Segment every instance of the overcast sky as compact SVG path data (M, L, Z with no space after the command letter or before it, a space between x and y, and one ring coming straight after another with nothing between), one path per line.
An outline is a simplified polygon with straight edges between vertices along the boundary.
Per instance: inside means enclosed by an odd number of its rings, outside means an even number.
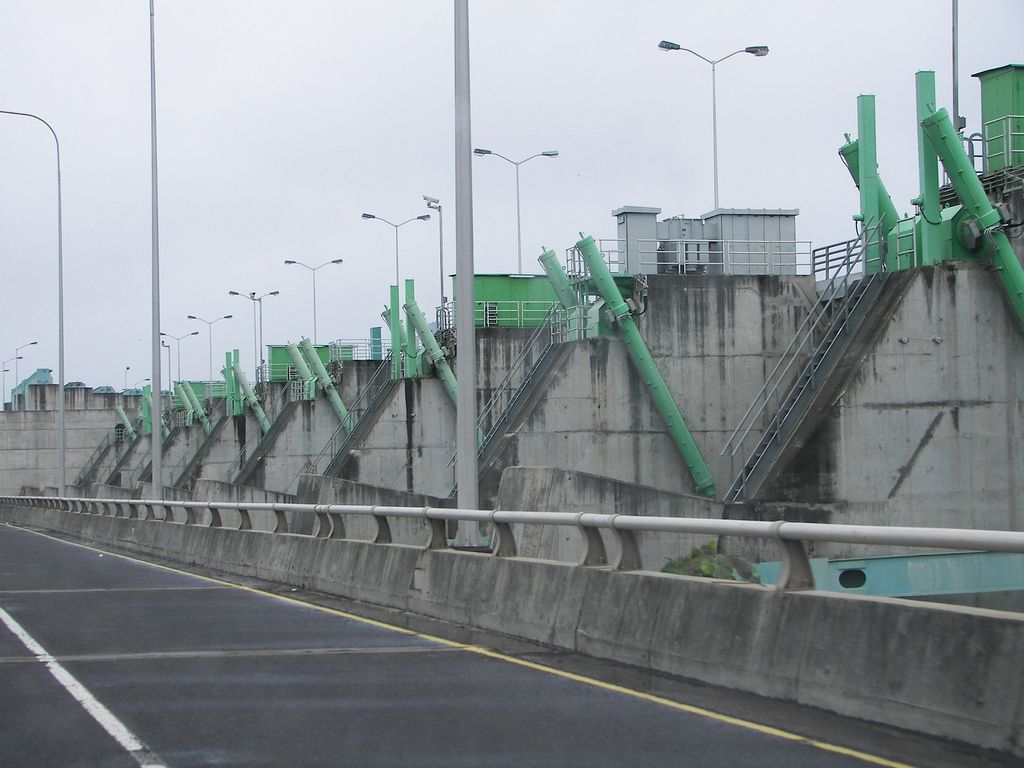
M564 252L582 232L614 238L613 209L625 204L658 206L667 215L700 215L712 208L711 69L696 57L656 49L663 37L716 58L753 43L771 46L768 57L735 56L718 68L721 204L725 207L799 208L798 237L822 244L851 237L857 194L836 153L845 132L855 132L857 94L877 93L880 171L901 214L917 192L913 73L934 68L942 106L951 103L950 0L884 1L470 0L473 143L516 159L554 148L558 159L537 158L521 168L524 264L532 272L542 245ZM185 316L236 316L213 327L215 371L228 348L238 347L250 372L253 346L251 303L227 293L281 291L264 302L264 338L274 344L312 334L311 275L282 261L346 260L318 272L319 340L366 337L379 319L395 269L393 229L359 217L366 210L397 222L427 212L422 195L440 197L445 209L445 272L454 272L453 8L451 0L156 0L162 329L175 335L202 330L182 343L182 376L206 378L207 328ZM0 109L37 113L56 128L62 147L66 302L66 379L121 387L149 375L150 211L148 0L0 0ZM57 363L55 166L52 137L34 120L0 115L0 256L3 266L1 360L30 340L18 373ZM981 129L976 71L1023 61L1024 0L960 0L960 105L971 132ZM476 272L516 271L514 169L494 157L473 160ZM439 298L437 218L401 229L402 274L416 279L418 299L429 314Z

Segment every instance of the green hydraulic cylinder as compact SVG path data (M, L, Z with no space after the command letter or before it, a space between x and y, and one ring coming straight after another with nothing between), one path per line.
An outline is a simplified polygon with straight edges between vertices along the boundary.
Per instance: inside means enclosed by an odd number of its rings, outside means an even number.
M143 434L147 436L152 434L152 429L153 425L152 418L152 407L151 386L145 385L142 390L141 409L141 415L143 427Z
M406 375L413 378L421 376L423 372L422 352L418 347L416 340L416 334L410 324L403 336L406 352L405 356L406 364ZM405 279L405 288L406 306L410 303L415 304L415 296L414 279Z
M1000 213L993 207L984 190L945 109L940 109L921 120L922 127L940 159L965 209L971 215L976 218L978 227L990 246L989 251L1002 287L1021 330L1024 331L1024 272L1002 227Z
M209 435L212 431L212 425L203 406L199 401L190 383L188 382L180 382L182 391L190 404L196 416L199 420L206 434Z
M416 302L414 298L408 298L404 308L410 325L420 337L425 349L426 354L433 364L446 391L454 404L457 397L457 381L439 345L430 330L426 319Z
M352 420L350 414L327 371L319 357L311 341L307 338L303 338L299 346L311 367L313 372L317 379L320 387L325 393L343 428L347 431L351 430Z
M186 425L191 426L196 416L196 412L194 407L187 397L181 382L174 382L174 388L176 399L182 403L186 412Z
M670 435L692 476L696 493L712 498L716 497L714 482L709 469L667 385L643 340L629 307L622 297L604 261L599 248L591 236L584 236L576 245L585 261L596 286L616 320L628 352L642 379L650 391L656 407L666 422Z
M286 347L286 351L294 366L298 375L303 382L303 397L310 400L315 394L315 384L316 378L311 371L298 347L293 343L289 343Z
M899 220L899 215L880 177L876 177L878 202L878 208L884 230L888 232ZM859 152L859 140L855 139L846 143L839 151L841 157L844 161L856 186L860 189Z
M446 391L453 403L457 406L457 380L433 334L430 330L428 322L414 299L409 299L404 307L410 326L419 336L423 344L427 357L431 360ZM484 437L482 430L478 427L477 432L477 445L482 446Z
M115 412L119 420L124 428L124 432L128 437L130 441L134 441L138 435L132 423L120 405L116 405L115 408Z
M402 370L401 339L402 334L399 305L399 285L391 285L390 290L390 303L388 307L388 313L392 362L392 380L402 379Z
M225 366L220 370L225 381L225 389L227 400L227 414L233 416L241 415L244 411L242 394L234 373L233 367L239 363L238 349L225 353Z
M255 414L264 435L269 432L272 426L257 397L238 363L233 363L232 370L236 381L241 389L246 401Z
M918 71L915 76L918 130L919 180L920 190L919 197L913 202L919 206L921 213L921 219L919 223L920 240L917 244L917 262L919 266L931 265L942 261L943 248L942 217L939 196L939 180L938 157L933 146L926 136L920 122L933 112L936 99L935 78L935 71Z
M573 288L567 275L559 262L554 251L546 248L538 259L561 304L565 308L569 322L571 338L584 338L585 335L583 325L580 321L584 315L577 295Z

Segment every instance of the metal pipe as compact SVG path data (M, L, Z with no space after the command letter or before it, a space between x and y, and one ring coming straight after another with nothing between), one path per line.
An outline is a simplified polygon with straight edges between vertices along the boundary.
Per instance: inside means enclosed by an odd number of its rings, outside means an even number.
M347 429L352 422L350 414L328 373L309 338L303 338L299 346L318 381L320 387L325 393L343 428Z
M151 253L151 306L152 310L151 353L153 391L152 400L154 413L162 414L161 400L162 388L160 353L160 303L159 248L158 185L156 84L155 47L155 23L154 0L149 0L151 125L151 231L152 238ZM162 429L152 429L152 475L155 499L163 499L162 446Z
M555 291L557 297L567 311L578 308L578 297L572 288L568 277L558 260L556 254L553 250L545 249L538 259Z
M460 506L474 508L478 506L478 477L476 441L477 426L475 326L474 321L474 264L473 241L472 156L469 21L468 0L454 0L454 91L456 254L456 295L462 308L456 312L456 336L458 343L456 374L463 382L457 401L456 462L457 499ZM478 545L481 541L478 526L460 526L456 539L458 545Z
M272 425L261 405L245 375L237 362L234 362L231 367L236 381L240 387L247 402L254 413L261 427L262 432L265 434L270 431Z
M397 284L390 286L390 303L388 309L388 313L391 353L391 379L396 380L402 378L401 339L402 333L399 309L399 288Z
M900 217L881 178L876 176L877 204L883 229L887 232L899 221ZM860 143L858 138L847 142L839 151L840 156L847 168L857 188L860 189L859 150Z
M942 257L941 209L939 199L939 183L938 158L920 123L926 117L934 110L936 96L935 91L935 73L931 71L918 71L915 76L918 128L919 183L920 190L917 202L921 212L921 242L918 248L918 263L923 266L937 263Z
M202 425L206 434L209 435L212 431L212 425L203 406L199 401L189 382L180 382L183 394Z
M939 110L921 120L922 128L938 155L965 209L975 217L991 247L988 249L1002 288L1020 328L1024 331L1024 271L1002 227L1001 215L991 204L945 108Z
M115 405L115 412L119 420L124 427L125 433L132 442L137 438L137 433L131 421L123 409L121 405Z
M446 391L453 403L458 404L458 391L457 380L433 334L430 330L426 319L416 302L414 298L409 297L404 308L410 324L421 339L427 355L436 369Z
M709 469L665 381L644 342L634 319L627 304L623 299L604 261L599 248L592 237L584 236L576 245L585 261L596 286L614 316L630 357L651 393L655 405L667 424L669 433L693 479L695 493L713 498L716 496L714 482Z

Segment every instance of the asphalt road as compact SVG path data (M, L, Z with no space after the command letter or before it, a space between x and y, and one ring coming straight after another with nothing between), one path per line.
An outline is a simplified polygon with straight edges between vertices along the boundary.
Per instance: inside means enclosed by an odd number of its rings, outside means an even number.
M471 645L448 641L250 589L182 573L6 526L0 530L0 766L499 766L744 766L831 767L900 764L765 726L694 710L673 699L630 690Z

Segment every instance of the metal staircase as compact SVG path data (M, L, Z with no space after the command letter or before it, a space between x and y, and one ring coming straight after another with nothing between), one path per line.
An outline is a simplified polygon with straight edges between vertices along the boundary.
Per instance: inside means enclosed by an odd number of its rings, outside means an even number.
M815 250L815 264L823 264L826 277L819 298L726 443L720 455L747 457L724 497L725 502L739 502L753 498L782 456L793 443L798 430L804 427L814 404L850 349L855 337L876 304L889 278L889 273L862 274L864 243L863 237Z
M85 488L91 483L94 476L101 463L107 456L114 442L112 433L107 433L88 459L81 471L77 475L73 484L77 488Z
M326 476L336 476L353 448L364 439L372 427L384 404L390 401L391 395L400 382L390 377L391 357L389 353L357 396L355 401L349 409L350 417L349 423L341 425L317 458L312 461L305 470L307 474L320 474L319 469L325 458L332 457L322 473Z
M172 484L172 488L183 488L192 478L218 438L226 423L230 420L230 416L226 414L227 406L226 401L220 400L221 408L224 412L216 422L210 432L196 450Z
M494 457L501 441L515 417L519 415L537 385L562 357L558 354L565 349L565 325L563 321L565 312L560 306L554 305L526 342L522 350L481 410L477 422L477 428L484 436L477 454L478 472L482 471ZM456 453L449 461L449 467L453 467L458 458ZM451 497L457 495L457 485L452 488Z
M135 439L131 441L128 447L117 461L105 479L105 484L110 485L118 485L120 481L119 476L121 472L128 463L138 446L146 436L143 435L143 431L140 427L136 433ZM118 483L114 483L115 479L117 479Z
M243 463L240 458L244 455L245 448L239 458L240 468L236 476L231 479L232 484L241 485L246 482L266 455L269 448L273 445L281 431L290 420L292 414L297 410L300 401L290 400L274 415L270 430L266 434L262 434L255 447ZM231 466L235 466L234 461Z

